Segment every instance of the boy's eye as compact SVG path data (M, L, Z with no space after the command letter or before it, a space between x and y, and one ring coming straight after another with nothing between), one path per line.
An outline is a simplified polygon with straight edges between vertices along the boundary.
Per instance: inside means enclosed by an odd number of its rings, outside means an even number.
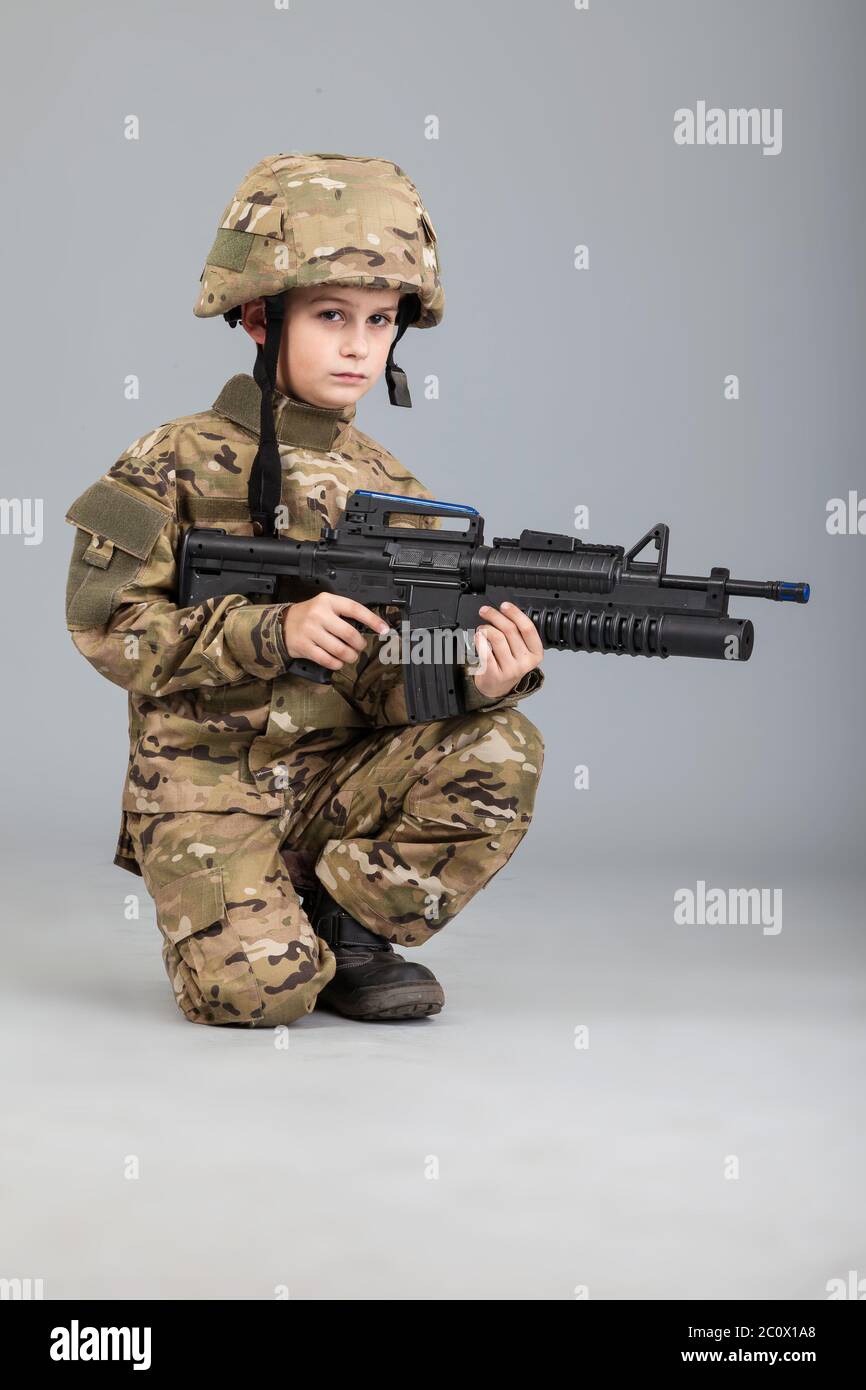
M386 325L392 324L392 319L386 314L377 313L370 316L371 319L379 319ZM340 311L333 309L320 311L318 317L325 317L332 314L340 317ZM327 321L332 322L333 320L327 318Z

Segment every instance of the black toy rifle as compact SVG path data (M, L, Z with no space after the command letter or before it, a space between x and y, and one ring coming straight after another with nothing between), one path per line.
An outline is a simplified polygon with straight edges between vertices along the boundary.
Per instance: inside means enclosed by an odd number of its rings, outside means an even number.
M278 602L296 599L299 581L308 597L321 590L347 596L369 606L398 606L411 634L428 630L438 657L428 661L404 661L407 712L412 723L464 714L461 687L449 651L434 643L437 632L474 631L480 622L479 607L511 601L530 617L545 648L661 657L684 656L745 661L751 656L755 636L751 621L728 616L729 595L807 603L811 587L804 582L731 580L728 568L713 568L708 577L670 575L666 572L669 526L659 522L630 549L589 543L565 535L524 529L518 539L494 538L491 546L483 543L484 518L471 506L356 489L336 527L324 526L319 541L298 541L282 537L242 537L207 528L190 528L184 535L179 559L178 606L185 607L229 594L263 594ZM466 530L426 530L388 525L390 512L467 519ZM300 657L287 668L288 673L321 682L330 681L333 670ZM652 563L635 558L652 542L658 555Z

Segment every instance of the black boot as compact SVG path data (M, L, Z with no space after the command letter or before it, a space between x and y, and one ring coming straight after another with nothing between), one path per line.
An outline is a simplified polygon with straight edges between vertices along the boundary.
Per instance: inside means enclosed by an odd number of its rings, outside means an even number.
M327 942L336 956L337 966L333 979L318 993L317 1006L331 1009L347 1017L362 1020L384 1020L420 1017L438 1013L444 1004L444 991L432 972L423 965L406 961L383 936L366 928L333 899L320 882L318 887L303 904L316 934Z

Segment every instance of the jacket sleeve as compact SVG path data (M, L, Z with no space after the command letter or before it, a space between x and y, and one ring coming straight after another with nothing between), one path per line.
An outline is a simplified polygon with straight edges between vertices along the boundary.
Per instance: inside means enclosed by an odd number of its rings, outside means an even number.
M474 679L469 673L469 668L465 665L462 669L464 684L464 702L467 710L484 709L490 710L515 706L521 700L534 693L542 687L546 675L540 666L532 669L523 675L510 692L498 698L484 697L478 689Z
M378 658L379 638L373 635L367 638L366 650L360 654L357 662L345 666L333 676L333 683L375 726L408 724L402 665L384 663ZM462 663L458 669L463 688L463 700L466 711L491 710L515 706L519 701L536 692L544 683L544 673L539 666L526 673L509 692L498 698L485 697L478 689L471 671L477 668ZM442 528L443 518L438 516L425 517L407 513L395 514L391 516L391 524L429 530ZM403 495L431 499L434 495L412 476L408 474L401 480L400 491ZM399 622L399 612L396 608L391 611L390 620Z
M177 520L173 452L160 449L165 430L149 436L149 447L142 449L140 440L72 504L65 518L76 528L66 588L66 623L75 646L102 675L130 692L159 697L179 691L274 677L284 672L291 660L284 645L282 619L289 604L259 605L238 594L212 598L192 607L178 608L173 600L177 579L177 558L182 529Z

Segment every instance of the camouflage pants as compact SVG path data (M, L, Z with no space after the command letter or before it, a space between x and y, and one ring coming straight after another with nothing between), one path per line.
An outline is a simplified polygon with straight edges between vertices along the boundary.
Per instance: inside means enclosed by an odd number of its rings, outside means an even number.
M316 876L341 905L367 927L403 947L420 946L442 929L509 860L529 827L544 756L542 735L517 707L480 711L420 725L379 728L337 751L323 784L313 789L299 810L263 817L243 812L129 814L128 823L146 886L153 897L163 942L163 958L180 1009L190 1022L271 1027L293 1021L313 1010L318 993L333 977L337 965L330 947L311 928L281 853L285 848L313 852Z

